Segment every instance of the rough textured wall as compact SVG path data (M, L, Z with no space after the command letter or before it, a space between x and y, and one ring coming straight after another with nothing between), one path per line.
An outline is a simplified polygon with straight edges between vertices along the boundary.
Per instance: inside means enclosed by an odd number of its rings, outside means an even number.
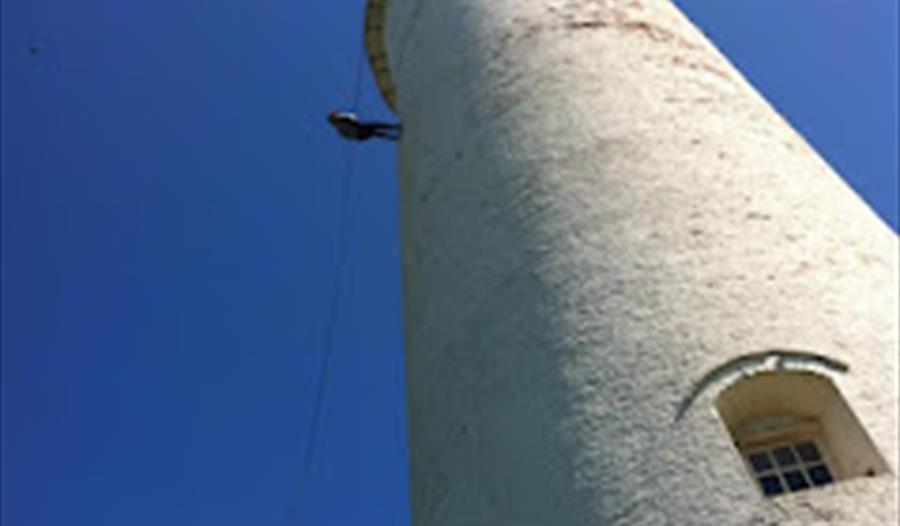
M897 518L898 250L896 237L667 0L391 0L386 13L386 43L405 139L399 147L414 521L417 526L733 525L894 524ZM887 461L892 473L773 500L761 498L712 404L728 375L706 375L731 359L772 349L797 349L849 364L848 371L836 371L799 359L794 366L817 371L835 382Z

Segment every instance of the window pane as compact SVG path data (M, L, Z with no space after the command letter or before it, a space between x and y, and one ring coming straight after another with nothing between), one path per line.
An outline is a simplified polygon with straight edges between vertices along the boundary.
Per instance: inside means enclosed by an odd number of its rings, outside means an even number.
M784 489L780 480L774 475L759 477L759 482L762 488L763 492L766 496L771 496L780 494L784 492Z
M785 480L790 490L794 492L806 489L810 487L803 474L799 471L784 472Z
M790 447L781 447L774 450L773 454L778 464L783 467L789 466L793 465L797 463L797 459L794 453Z
M821 486L833 482L833 478L826 465L819 465L809 469L808 471L809 477L815 486Z
M796 446L796 450L801 459L806 462L815 462L821 460L821 456L815 444L811 442L804 442Z
M749 455L749 461L756 472L759 473L766 471L772 468L773 466L770 459L768 454L763 451Z

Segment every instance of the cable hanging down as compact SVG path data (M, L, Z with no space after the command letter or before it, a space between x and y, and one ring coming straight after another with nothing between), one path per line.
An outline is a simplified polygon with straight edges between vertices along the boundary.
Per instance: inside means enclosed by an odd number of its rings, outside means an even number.
M307 482L311 479L313 461L322 419L323 408L335 344L335 338L339 301L342 291L343 276L347 257L351 185L356 162L356 148L348 144L345 167L340 182L340 195L338 205L338 221L337 228L338 234L334 281L329 303L324 335L324 343L316 380L310 427L306 438L302 460L301 487L296 494L296 499L300 500L303 493L303 481ZM355 83L351 108L355 109L359 106L363 79L363 50L361 50L358 57ZM291 506L288 516L289 521L294 518L296 506Z

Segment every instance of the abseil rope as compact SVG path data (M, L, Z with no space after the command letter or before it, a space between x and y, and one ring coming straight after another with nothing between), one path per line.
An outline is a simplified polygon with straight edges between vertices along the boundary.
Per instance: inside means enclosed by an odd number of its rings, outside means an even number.
M313 403L311 426L305 444L303 459L302 479L309 482L312 472L312 463L322 418L322 413L334 348L335 334L339 302L342 286L344 269L346 265L350 206L350 193L352 178L354 172L357 149L350 143L347 147L346 163L341 182L341 190L338 217L338 242L333 290L330 298L328 316L325 329L324 346L320 363ZM356 111L359 104L363 79L363 62L364 50L361 49L358 54L356 77L351 110ZM302 498L302 489L297 492L297 499Z

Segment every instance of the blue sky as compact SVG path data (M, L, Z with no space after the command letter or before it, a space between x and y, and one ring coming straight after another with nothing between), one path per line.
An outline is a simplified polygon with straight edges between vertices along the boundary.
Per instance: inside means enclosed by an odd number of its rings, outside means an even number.
M408 525L397 204L392 145L376 143L354 146L336 140L323 122L327 110L352 103L360 46L362 1L193 1L33 0L2 3L2 513L4 526L198 525ZM759 0L755 2L680 1L684 8L776 106L895 230L898 224L898 86L897 3L878 0ZM334 354L311 472L303 476L303 453L311 423L314 394L336 275L338 208L347 162L357 160L349 185L348 250L336 312ZM368 115L388 117L366 73L359 108Z

